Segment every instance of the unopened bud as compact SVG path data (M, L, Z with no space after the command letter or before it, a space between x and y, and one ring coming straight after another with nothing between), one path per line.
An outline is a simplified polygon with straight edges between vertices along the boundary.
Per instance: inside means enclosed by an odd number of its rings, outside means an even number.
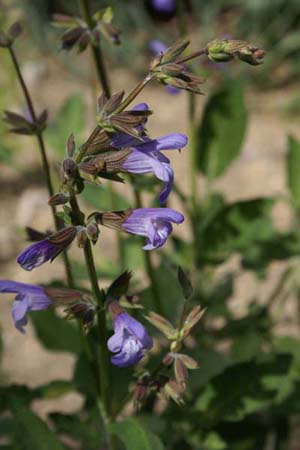
M195 360L189 356L185 354L181 354L177 357L179 357L183 363L189 370L193 370L198 368L198 364L196 360Z
M239 59L251 65L259 65L263 63L264 61L265 52L264 50L253 47L249 47L242 50L239 55Z
M231 60L236 57L245 62L252 65L257 65L262 64L265 53L263 50L250 44L246 41L236 40L226 40L228 39L221 40L217 39L210 42L206 47L208 58L216 62L226 62Z
M69 198L69 197L62 193L57 193L55 194L49 198L48 203L51 207L52 206L62 205L68 202Z
M174 358L173 353L168 353L163 359L163 361L162 361L164 365L169 366L174 363Z
M191 311L186 318L183 325L184 337L186 337L191 331L194 326L198 323L205 311L205 309L202 309L200 305L196 305Z
M66 181L74 179L77 174L77 166L74 160L70 158L66 158L63 162L62 167L62 172L63 180Z
M87 226L86 230L88 238L92 241L93 245L94 244L97 242L99 235L99 229L96 223L89 223Z
M158 329L169 339L176 339L177 335L177 331L169 321L160 315L156 313L152 312L150 312L148 316L145 317L152 325Z
M186 367L182 361L179 357L176 357L175 359L174 366L174 370L176 381L181 385L185 386L188 379L188 372Z
M74 154L76 146L75 145L75 141L73 133L72 132L68 139L67 144L67 153L69 158L72 158Z
M77 244L79 248L84 248L88 238L86 228L82 227L81 228L77 233L76 240L77 238Z
M8 35L10 36L13 41L22 33L23 29L20 23L21 22L15 22L15 23L11 25L8 31Z
M184 403L183 398L182 400L182 395L184 391L184 387L183 386L178 384L175 380L171 380L166 383L164 387L164 391L167 396L168 397L172 399L179 405L183 405Z

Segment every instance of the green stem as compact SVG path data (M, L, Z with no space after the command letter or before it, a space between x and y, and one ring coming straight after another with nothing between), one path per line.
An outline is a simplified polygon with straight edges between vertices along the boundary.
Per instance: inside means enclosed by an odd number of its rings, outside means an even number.
M8 48L14 68L15 68L16 74L24 95L27 107L30 113L31 119L36 127L37 127L37 118L31 97L21 72L20 67L14 50L11 45ZM40 151L42 162L43 171L46 179L46 183L48 192L50 198L54 193L53 185L52 183L49 164L47 157L45 145L42 132L37 128L36 136ZM67 253L63 251L63 258L65 270L67 281L69 287L74 287L74 281L70 262ZM51 205L51 209L54 222L57 230L60 228L60 222L56 214L56 210L55 206Z
M99 82L107 98L111 97L111 91L106 70L105 68L103 54L102 55L101 43L93 41L91 46L93 54L93 57L97 72ZM90 11L90 7L89 0L80 0L80 4L82 12L84 19L90 30L92 30L94 26L92 16ZM125 253L124 242L120 233L117 233L117 237L118 251L120 260L120 264L122 271L125 267ZM109 182L109 190L112 204L112 208L115 209L114 205L115 203L115 197L116 197L112 182Z
M107 329L105 309L105 293L99 288L98 279L91 244L89 240L87 240L84 247L84 251L85 261L92 291L98 305L98 312L97 316L98 322L98 337L99 341L98 356L98 383L100 388L98 394L98 403L105 426L107 426L111 417L111 409L109 393L109 371L109 355L107 347ZM70 198L70 204L72 211L72 219L74 225L80 225L84 226L84 217L79 207L76 197L74 196ZM113 444L107 431L107 439L109 444L109 448L113 449Z
M145 87L148 83L152 80L153 76L152 74L148 73L145 77L130 93L122 102L118 108L114 111L114 113L118 113L124 110L137 96Z
M91 46L94 60L98 76L99 81L107 98L109 98L111 95L108 79L104 63L100 42L93 41ZM83 17L90 31L93 30L94 26L92 16L90 10L89 0L80 0L80 5L82 12Z
M145 250L143 253L147 272L151 283L151 288L153 300L156 309L159 314L164 315L164 309L162 301L161 293L156 279L155 271L152 260L150 251ZM142 208L142 201L141 196L139 191L134 187L134 191L135 201L136 208Z

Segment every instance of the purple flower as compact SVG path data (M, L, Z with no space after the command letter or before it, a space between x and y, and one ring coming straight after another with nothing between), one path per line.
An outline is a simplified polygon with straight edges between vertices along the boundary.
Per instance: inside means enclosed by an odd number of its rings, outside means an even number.
M151 4L153 8L156 12L161 13L173 14L175 11L176 5L175 0L151 0Z
M121 367L127 367L137 363L144 355L145 351L151 349L153 343L151 338L142 324L133 318L125 312L122 312L116 316L114 320L114 333L107 342L108 349L115 354L111 359L111 362L115 365Z
M148 138L145 138L143 143L136 142L132 142L132 151L122 163L122 169L130 173L139 174L154 173L158 179L164 182L164 187L159 196L160 203L165 203L173 185L174 175L173 170L170 164L170 160L159 151L164 150L177 149L179 150L187 144L187 138L185 135L178 133L172 133L152 140Z
M173 229L171 222L178 224L183 222L184 217L181 213L169 208L142 208L138 209L134 209L131 213L121 225L124 230L130 233L146 237L146 244L142 249L151 250L163 246Z
M67 248L77 235L77 231L76 227L71 226L63 229L51 235L45 239L32 244L20 253L16 261L21 265L23 269L30 271L35 268L41 265L50 260L51 261L58 256L61 252Z
M167 50L168 46L161 41L159 40L151 40L149 44L150 51L151 51L154 56L156 56L163 53ZM180 93L182 91L181 90L176 88L176 87L168 85L167 86L166 84L165 89L169 94L175 95Z
M30 311L34 311L46 309L52 304L51 300L48 297L42 287L13 281L5 280L0 280L0 292L7 293L16 293L15 301L12 306L12 316L15 326L21 333L25 333L24 326L28 323L27 314Z

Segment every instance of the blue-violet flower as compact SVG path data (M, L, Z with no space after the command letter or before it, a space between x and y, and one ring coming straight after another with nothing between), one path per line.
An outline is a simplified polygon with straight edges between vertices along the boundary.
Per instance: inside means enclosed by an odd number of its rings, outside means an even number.
M127 367L137 363L144 355L146 350L151 349L153 343L144 326L125 312L120 312L114 319L114 333L107 342L108 349L115 354L111 359L111 362L115 365L121 367Z
M143 248L145 250L150 250L158 248L164 245L173 228L171 223L181 224L184 220L184 216L178 211L168 208L140 208L132 210L132 211L121 225L122 229L129 233L147 237L146 244Z
M13 302L12 309L12 316L15 326L21 333L25 333L24 326L28 323L27 314L30 311L35 311L47 309L52 303L42 287L29 284L21 283L13 281L5 280L0 280L0 292L5 293L16 293L15 301Z
M69 226L57 232L42 240L32 244L20 253L17 259L17 261L23 269L30 271L35 268L41 265L50 260L51 262L55 258L64 250L68 247L75 238L77 234L77 227Z

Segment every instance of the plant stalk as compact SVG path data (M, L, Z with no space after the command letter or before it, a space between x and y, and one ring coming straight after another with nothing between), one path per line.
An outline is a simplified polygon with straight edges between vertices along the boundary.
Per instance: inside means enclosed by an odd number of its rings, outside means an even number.
M98 77L99 82L107 98L111 98L111 91L109 82L107 74L105 67L101 44L100 42L92 42L91 47ZM82 12L83 17L89 28L91 31L93 28L93 21L92 16L90 11L90 7L89 0L80 0L80 4ZM120 266L122 270L125 268L125 252L124 243L121 235L117 232L117 238L118 250L120 261ZM115 191L113 187L112 182L109 182L109 188L112 204L112 208L115 209L116 197Z
M91 47L96 68L99 81L107 98L111 97L111 93L103 57L100 42L92 42ZM89 0L80 0L80 5L83 17L90 31L93 30L93 25L94 27L92 16L90 10Z
M11 58L14 67L17 75L17 77L24 95L27 107L29 111L33 123L37 126L37 118L31 97L22 74L20 68L14 49L10 45L8 48ZM41 155L43 171L46 179L46 183L49 196L50 198L54 193L53 185L52 183L49 164L48 160L42 131L37 129L36 136ZM63 259L65 270L66 275L67 283L69 287L74 287L74 280L73 276L70 262L67 253L63 251ZM56 214L56 210L55 206L51 205L51 209L54 222L57 231L60 227L60 223L59 219Z
M105 301L105 296L103 291L99 287L95 264L91 244L89 240L87 240L84 247L84 254L87 271L91 286L92 291L98 305L98 311L97 315L98 325L98 338L99 342L98 355L98 375L98 381L100 389L98 393L98 403L105 427L108 425L111 417L111 409L109 393L109 371L109 355L107 347L107 329L105 309L104 305ZM72 211L74 225L84 225L83 215L79 207L76 197L74 196L70 198L70 204ZM105 432L110 449L113 449L113 445L108 432Z

